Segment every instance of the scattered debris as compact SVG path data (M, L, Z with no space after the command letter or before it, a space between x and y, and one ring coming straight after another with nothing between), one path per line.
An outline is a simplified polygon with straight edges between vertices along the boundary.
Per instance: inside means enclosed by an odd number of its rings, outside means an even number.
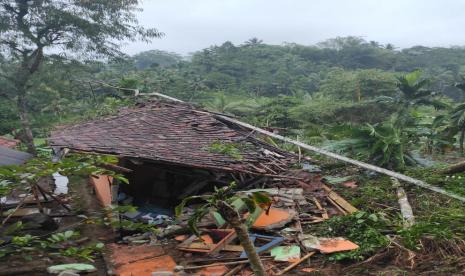
M343 238L322 238L316 237L312 235L300 235L299 238L303 246L308 250L317 250L324 254L328 254L338 252L355 250L360 247L356 244Z
M207 267L205 268L196 273L201 276L219 276L223 275L228 272L228 268L224 265L223 265L219 264L221 265Z
M344 199L325 185L323 185L323 187L328 193L328 198L331 202L336 207L344 214L349 214L359 211Z
M260 229L269 230L283 227L293 219L296 215L296 211L291 209L285 210L271 207L267 212L263 212L257 219L254 223L252 227L256 229Z
M299 260L301 255L300 248L300 247L295 245L292 245L288 246L279 246L272 249L270 253L274 258L274 260L279 261L291 262L295 262Z
M263 252L267 251L276 246L280 244L284 241L284 238L280 237L269 236L256 234L251 233L250 235L249 233L250 238L254 244L255 246L255 241L258 239L269 241L269 242L257 248L256 246L256 252L259 254ZM240 258L246 258L247 256L246 252L242 252L240 256Z
M5 137L6 136L0 136L0 147L4 147L12 149L16 147L20 142L19 140Z
M137 246L126 245L110 244L108 247L110 251L110 257L112 269L116 274L122 276L137 275L150 276L152 272L161 271L173 271L176 264L172 257L166 254L161 246L151 245L135 245Z
M317 270L317 269L309 267L301 269L302 272L310 273L318 271Z
M58 274L65 271L71 272L82 273L86 273L98 271L94 265L82 263L71 263L69 264L64 264L51 266L47 268L47 272L53 274Z
M343 187L354 189L358 187L357 182L355 181L349 181L341 183L341 186L345 186Z
M278 273L277 275L283 275L296 267L301 263L309 258L315 254L315 252L310 252L302 258L298 260Z
M217 253L222 250L226 250L226 248L232 240L236 239L236 234L234 230L230 229L212 229L207 231L208 235L202 235L200 238L194 235L189 238L185 240L179 245L178 244L178 249L185 251L200 252L207 253L213 255Z

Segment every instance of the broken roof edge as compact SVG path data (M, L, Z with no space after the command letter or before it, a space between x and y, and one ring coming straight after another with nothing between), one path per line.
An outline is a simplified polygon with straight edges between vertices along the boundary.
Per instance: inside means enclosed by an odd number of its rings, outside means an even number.
M53 147L59 150L68 150L68 152L80 153L93 154L100 154L112 156L116 157L119 159L137 159L143 162L153 164L158 164L172 166L176 166L186 168L191 168L204 170L221 172L230 173L242 173L251 175L264 176L273 178L278 179L294 179L301 180L302 178L290 176L282 174L276 174L262 173L254 171L250 171L238 168L223 167L215 166L204 166L187 164L182 162L177 162L162 160L157 160L141 157L124 155L120 155L103 151L89 151L71 148L69 147L61 147L57 145Z

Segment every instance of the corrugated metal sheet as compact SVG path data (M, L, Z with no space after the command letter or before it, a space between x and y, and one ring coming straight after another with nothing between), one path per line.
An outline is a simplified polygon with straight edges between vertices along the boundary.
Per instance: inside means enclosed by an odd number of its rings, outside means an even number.
M11 149L6 147L0 146L0 166L9 165L19 165L24 163L25 162L29 159L33 157L31 154Z

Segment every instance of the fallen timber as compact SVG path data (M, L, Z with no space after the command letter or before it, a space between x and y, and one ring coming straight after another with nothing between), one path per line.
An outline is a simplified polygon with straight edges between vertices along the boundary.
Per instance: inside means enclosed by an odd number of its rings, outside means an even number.
M360 161L355 160L320 148L303 143L257 127L230 117L217 113L204 111L211 114L219 120L231 123L262 134L297 146L304 149L341 161L372 171L386 175L415 185L458 200L465 202L465 197L460 196L420 180L408 176L403 174ZM184 101L159 93L150 93L147 95L153 95L177 102L182 102ZM144 95L143 93L138 95Z

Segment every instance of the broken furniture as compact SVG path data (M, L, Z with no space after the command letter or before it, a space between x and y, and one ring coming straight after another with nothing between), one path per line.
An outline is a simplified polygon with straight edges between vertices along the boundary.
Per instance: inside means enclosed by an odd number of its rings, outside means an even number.
M177 248L184 251L199 252L207 253L211 255L215 255L220 251L226 249L230 242L236 238L236 234L234 230L230 229L209 229L204 231L206 234L200 237L200 242L198 236L193 235L181 243Z
M284 237L279 237L263 235L255 234L251 233L249 234L251 241L255 244L256 239L260 239L269 240L269 242L255 249L258 254L265 252L278 245L284 241ZM241 253L240 258L246 258L247 256L246 252L245 251Z

